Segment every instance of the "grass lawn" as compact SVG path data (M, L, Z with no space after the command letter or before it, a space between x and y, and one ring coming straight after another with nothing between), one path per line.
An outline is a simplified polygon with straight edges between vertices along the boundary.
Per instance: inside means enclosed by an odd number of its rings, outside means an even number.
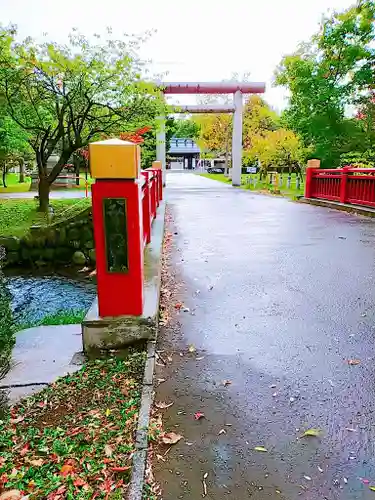
M86 314L86 309L75 309L73 310L61 310L55 313L44 316L41 320L17 325L17 330L21 330L33 327L40 326L58 325L81 324Z
M10 173L6 175L6 182L8 187L6 189L4 186L0 185L0 193L24 192L26 192L30 190L31 182L31 178L25 176L25 182L23 183L18 183L19 175L20 174Z
M274 192L273 187L267 182L262 181L261 183L259 180L259 176L254 174L241 174L241 188L249 190L256 192L266 192L272 194L279 194ZM302 183L300 189L296 189L296 179L293 174L292 179L291 187L289 189L287 186L287 177L283 175L283 185L279 187L280 195L289 197L293 199L304 194L304 186ZM231 185L231 181L223 174L199 174L204 177L226 183ZM253 182L251 184L246 182L248 178L252 178ZM255 178L256 183L253 183Z
M21 237L27 232L32 225L37 224L47 224L47 215L37 212L38 202L32 199L0 199L0 236L16 236ZM87 207L91 204L91 199L87 198L81 199L72 199L52 200L51 204L54 210L55 216L54 220L56 221L62 218L70 217L75 212Z
M112 500L125 498L132 470L132 455L135 451L134 440L140 403L142 375L146 356L144 352L134 352L122 360L114 358L89 362L80 371L59 379L39 393L22 401L11 409L0 421L0 494L16 489L14 498L58 500L69 499L86 500L95 498Z

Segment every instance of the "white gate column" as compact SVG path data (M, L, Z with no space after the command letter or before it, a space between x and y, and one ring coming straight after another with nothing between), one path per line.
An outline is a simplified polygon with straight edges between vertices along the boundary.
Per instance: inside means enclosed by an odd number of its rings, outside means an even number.
M165 122L165 117L166 116L162 115L157 118L156 147L156 159L162 163L162 167L163 187L166 183L166 145Z
M242 92L239 90L237 90L234 95L234 107L233 124L232 147L232 186L241 186L242 157L242 135L243 105Z

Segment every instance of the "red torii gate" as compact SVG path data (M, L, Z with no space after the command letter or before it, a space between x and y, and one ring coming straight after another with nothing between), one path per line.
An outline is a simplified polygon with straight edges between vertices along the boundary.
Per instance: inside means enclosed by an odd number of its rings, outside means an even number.
M233 94L233 105L211 105L181 106L177 107L176 112L180 111L192 113L234 113L233 125L232 146L232 186L241 186L242 150L242 136L243 94L265 93L265 83L257 82L165 82L158 85L165 95L176 94ZM165 185L166 164L165 123L165 117L161 115L157 138L157 150L156 155L158 160L162 162L163 172L163 181Z

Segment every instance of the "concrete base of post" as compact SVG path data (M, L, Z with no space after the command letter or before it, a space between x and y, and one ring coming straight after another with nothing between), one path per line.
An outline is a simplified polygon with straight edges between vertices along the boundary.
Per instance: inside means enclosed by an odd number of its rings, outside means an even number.
M158 325L159 309L159 300L161 281L161 263L163 239L164 235L165 202L160 202L156 218L153 222L151 234L151 242L145 249L145 274L144 305L143 314L139 316L100 317L98 311L98 301L95 299L82 324L82 335L84 352L93 355L102 350L119 349L138 342L156 338ZM121 293L121 290L117 290L113 293Z

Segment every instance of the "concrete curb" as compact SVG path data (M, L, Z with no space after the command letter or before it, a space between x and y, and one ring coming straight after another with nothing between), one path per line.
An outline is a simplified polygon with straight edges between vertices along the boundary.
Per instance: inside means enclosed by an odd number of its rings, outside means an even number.
M370 217L375 217L375 210L374 208L357 205L346 204L338 202L326 200L311 198L300 198L299 202L328 208L343 211L357 215L360 215Z
M131 480L127 498L129 500L142 500L145 476L148 447L148 432L151 406L153 401L153 379L155 362L156 342L150 341L147 347L147 358L144 372L143 385L137 430L136 433L136 442L135 446L136 450L133 457L133 467Z
M156 339L154 340L149 340L147 346L147 358L144 371L140 409L136 434L135 447L136 450L133 456L133 465L131 479L126 498L128 500L142 500L144 487L148 448L148 433L151 408L153 400L153 384L156 353ZM161 284L161 278L162 252L164 235L165 219L165 206L163 206L161 212L161 216L153 230L156 233L154 243L158 248L154 249L159 261L158 264L157 276L153 276L157 281L157 316L159 313L159 300Z

